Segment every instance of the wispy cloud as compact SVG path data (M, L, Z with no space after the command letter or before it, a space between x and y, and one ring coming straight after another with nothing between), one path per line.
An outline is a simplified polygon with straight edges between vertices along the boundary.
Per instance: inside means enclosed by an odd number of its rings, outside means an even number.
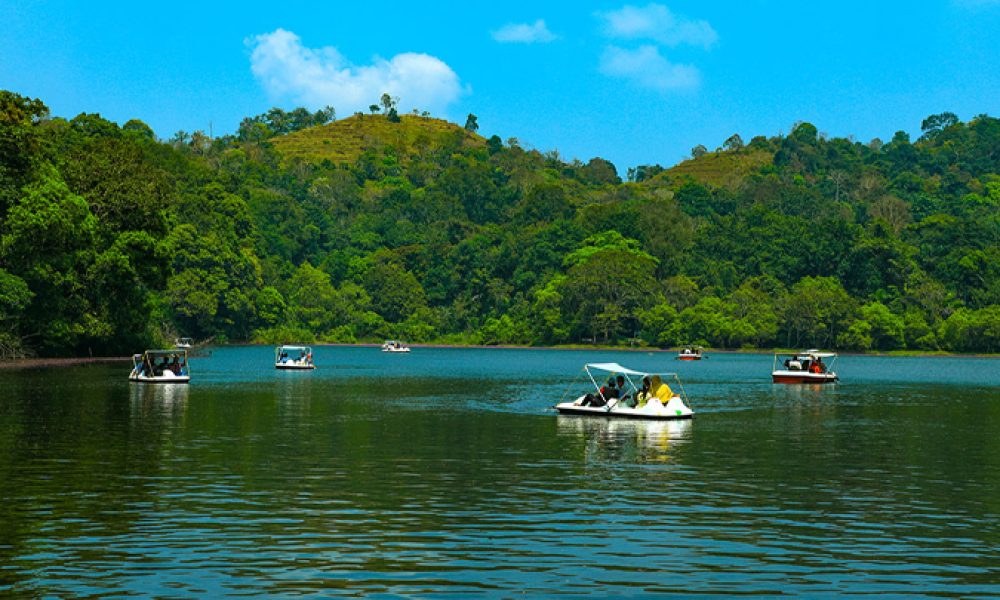
M523 43L527 44L536 43L547 43L556 40L557 36L550 31L542 18L530 24L524 23L514 23L508 24L491 33L494 40L503 43Z
M603 23L604 34L609 37L619 39L648 39L670 47L685 44L709 48L717 42L718 35L708 22L703 20L693 20L674 13L665 6L658 4L650 4L644 7L627 5L618 10L596 13Z
M369 65L353 65L333 47L306 48L295 33L280 28L272 32L250 37L245 41L251 50L251 70L270 96L290 99L313 109L332 104L341 114L365 109L387 92L400 98L401 109L419 108L441 113L464 93L458 75L445 63L436 57L420 53L401 53L389 59L375 57Z
M605 48L599 67L600 71L606 75L626 79L645 87L661 91L694 89L700 85L700 73L696 66L672 63L661 55L657 46L645 45L633 50L621 48L613 45Z

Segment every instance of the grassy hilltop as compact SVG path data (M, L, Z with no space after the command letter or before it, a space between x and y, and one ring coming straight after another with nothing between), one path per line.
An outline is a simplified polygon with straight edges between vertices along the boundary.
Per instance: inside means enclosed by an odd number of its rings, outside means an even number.
M708 152L700 156L685 160L663 172L659 177L669 180L690 180L706 186L733 189L737 188L744 179L752 173L773 162L774 152L760 149L747 149L743 151Z
M446 120L414 115L402 115L399 122L392 122L383 114L358 114L344 119L294 132L274 139L273 143L276 150L286 159L300 159L311 162L329 161L334 164L352 164L366 151L380 151L389 148L404 162L458 141L464 147L483 147L485 139Z

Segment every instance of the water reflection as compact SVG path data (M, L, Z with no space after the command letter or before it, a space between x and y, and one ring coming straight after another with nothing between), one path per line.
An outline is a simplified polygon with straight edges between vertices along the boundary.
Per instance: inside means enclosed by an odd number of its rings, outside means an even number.
M183 413L186 408L190 388L190 384L150 384L130 382L130 399L133 411L144 412L156 411L177 414Z
M496 350L418 350L404 360L390 360L375 349L321 348L317 372L289 374L273 371L269 348L227 348L194 367L197 378L191 386L128 384L119 366L0 373L0 597L181 596L466 596L478 593L548 597L568 593L600 596L747 595L823 597L864 593L912 596L1000 596L1000 435L1000 376L994 360L963 376L964 361L854 360L849 381L836 386L772 386L758 356L718 356L700 365L679 365L693 374L684 382L698 416L692 421L639 421L555 415L548 407L565 391L560 379L586 361L603 359L655 370L665 355ZM949 381L926 383L935 369L949 372Z
M129 382L130 408L130 426L134 431L160 438L169 437L177 424L183 423L187 411L190 388L189 384L152 384Z
M584 443L587 451L587 458L600 461L611 461L634 460L660 462L670 462L677 458L677 449L691 440L693 424L691 419L662 421L631 419L599 418L583 416L559 415L557 419L557 428L560 434L574 437Z

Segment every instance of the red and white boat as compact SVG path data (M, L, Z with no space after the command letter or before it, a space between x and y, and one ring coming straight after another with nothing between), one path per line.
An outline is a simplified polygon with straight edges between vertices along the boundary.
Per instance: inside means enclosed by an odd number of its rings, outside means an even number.
M831 369L838 355L832 352L823 352L814 349L796 353L775 353L772 374L773 383L798 384L820 384L837 382L840 377ZM831 359L828 364L824 359Z
M698 346L694 347L688 346L681 349L676 357L677 360L694 361L703 359L702 347Z

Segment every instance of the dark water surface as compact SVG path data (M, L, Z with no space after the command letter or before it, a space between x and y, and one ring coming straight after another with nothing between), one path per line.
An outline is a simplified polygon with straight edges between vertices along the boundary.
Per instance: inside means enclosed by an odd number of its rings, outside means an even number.
M194 360L190 387L128 383L126 364L0 372L0 596L106 596L208 597L231 596L548 596L775 595L824 596L854 594L986 597L1000 595L1000 361L990 359L843 357L836 366L843 383L828 388L771 385L771 356L716 354L699 363L676 363L670 354L560 351L416 349L409 355L385 354L373 348L316 348L316 372L275 372L271 347L217 348L211 358ZM678 370L697 414L693 421L667 424L557 416L548 408L569 393L583 392L582 363L610 359L640 370Z

